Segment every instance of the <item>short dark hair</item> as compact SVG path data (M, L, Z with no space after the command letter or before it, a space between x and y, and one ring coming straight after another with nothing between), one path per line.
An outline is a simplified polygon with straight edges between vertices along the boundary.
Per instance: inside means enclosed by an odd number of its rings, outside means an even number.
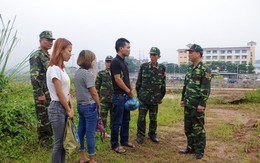
M116 52L118 52L120 47L124 47L126 43L130 43L127 39L123 38L119 38L116 42L115 46Z
M203 56L203 51L200 51L200 54L202 58Z
M92 51L88 50L82 50L79 55L77 60L77 64L82 68L87 69L92 68L91 65L92 67L92 63L95 59L96 58L94 53Z

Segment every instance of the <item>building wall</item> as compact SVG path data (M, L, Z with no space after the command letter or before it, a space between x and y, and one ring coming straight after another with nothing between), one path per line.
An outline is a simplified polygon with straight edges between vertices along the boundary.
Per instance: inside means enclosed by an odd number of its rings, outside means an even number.
M230 62L238 64L246 63L247 64L251 62L252 62L254 66L255 62L255 49L256 43L252 41L247 44L249 46L241 47L225 47L207 48L203 48L203 62L222 61L226 62ZM178 63L179 65L182 63L188 63L188 52L183 49L178 49Z

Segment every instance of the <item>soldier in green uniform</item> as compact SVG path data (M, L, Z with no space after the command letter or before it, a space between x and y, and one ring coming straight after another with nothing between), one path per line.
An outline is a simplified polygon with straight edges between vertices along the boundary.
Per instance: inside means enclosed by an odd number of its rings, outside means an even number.
M107 56L105 60L106 69L99 72L98 73L95 84L96 88L100 98L101 106L101 117L104 123L105 128L106 127L107 121L108 111L110 114L110 129L111 129L113 118L113 110L112 112L113 104L112 99L113 89L111 75L110 69L110 65L113 59L113 57L111 56ZM110 138L111 136L107 133L105 133L105 137Z
M206 135L204 125L204 118L205 114L204 112L206 107L206 103L209 96L210 92L211 72L209 68L203 64L201 60L203 53L203 49L198 44L194 44L186 51L189 51L189 59L192 63L188 67L184 83L183 92L182 90L181 106L184 107L184 126L185 134L187 138L187 148L183 150L180 150L179 154L187 154L194 153L197 160L203 157L206 144Z
M150 51L150 56L151 62L143 63L140 67L138 78L136 84L136 88L137 96L140 102L140 105L137 126L137 137L136 139L137 143L141 144L143 143L146 131L146 115L149 110L149 116L150 120L149 129L148 135L153 142L159 143L156 132L157 126L158 104L160 104L166 92L166 70L165 66L157 62L160 57L160 50L156 47L152 47Z
M46 82L46 74L47 68L49 64L50 56L48 52L48 50L52 48L54 38L52 36L52 32L50 31L42 31L39 36L40 38L39 43L40 41L40 46L38 50L37 50L31 55L29 60L30 64L30 69L31 81L33 88L33 92L35 104L37 118L38 122L37 129L38 134L38 138L42 146L47 147L51 147L52 143L52 135L53 135L51 126L48 118L48 114L47 109L51 101L49 93Z

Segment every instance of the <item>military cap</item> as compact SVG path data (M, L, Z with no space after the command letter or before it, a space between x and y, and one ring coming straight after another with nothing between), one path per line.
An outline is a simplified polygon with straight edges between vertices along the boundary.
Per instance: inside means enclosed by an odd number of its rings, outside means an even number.
M113 57L111 56L107 56L105 60L106 61L112 61L113 59Z
M203 50L201 46L196 44L194 44L190 47L191 48L186 50L186 51L190 51L203 52Z
M157 47L153 47L151 48L149 53L151 54L155 54L160 55L160 51Z
M52 33L51 31L45 31L41 32L39 36L41 40L43 38L44 38L52 40L55 40L55 38L53 38Z

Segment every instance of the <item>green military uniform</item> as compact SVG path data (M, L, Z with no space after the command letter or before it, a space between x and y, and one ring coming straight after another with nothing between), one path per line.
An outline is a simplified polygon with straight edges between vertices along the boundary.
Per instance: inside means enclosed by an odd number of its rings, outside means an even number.
M30 57L30 67L31 81L33 88L33 92L36 110L36 113L38 121L37 131L39 140L47 141L45 140L47 139L51 139L52 134L52 130L51 125L48 118L48 114L47 110L51 100L50 97L46 82L46 73L50 58L49 54L45 54L41 49L39 49L33 53ZM45 96L46 98L46 103L47 104L43 105L38 102L38 97L40 96Z
M113 118L113 112L112 110L113 106L112 97L113 89L111 75L108 69L107 69L99 72L98 73L95 84L97 91L99 95L101 108L101 117L104 123L105 128L106 127L108 112L109 110L110 116L110 127L111 129ZM111 57L110 59L112 60Z
M142 64L139 71L138 78L136 84L136 88L137 96L140 102L139 114L138 119L137 128L138 126L137 133L137 137L142 139L145 137L146 129L146 117L148 110L149 112L149 116L150 120L148 136L151 137L156 136L157 123L158 105L161 101L165 95L166 89L166 80L165 71L166 69L164 65L160 64L158 64L158 62L156 67L151 66L151 62L147 62L147 63Z
M52 134L53 136L51 125L48 118L48 112L47 110L51 100L46 81L46 73L49 63L50 59L50 55L49 54L45 54L41 48L40 48L31 54L29 61L30 65L30 69L31 81L33 88L33 92L35 104L37 118L38 122L37 126L38 138L43 144L41 144L48 147L51 145L52 139ZM39 34L40 39L56 40L52 37L52 32L50 31L44 31ZM40 104L38 100L39 95L40 96L44 96L46 97L46 101L45 105Z
M187 138L187 150L192 151L203 154L206 144L206 135L204 125L204 112L198 112L197 110L198 104L206 108L206 102L209 96L210 92L210 88L211 74L210 69L201 62L194 68L193 64L189 65L187 71L184 83L182 94L182 101L184 101L184 124L185 134Z

